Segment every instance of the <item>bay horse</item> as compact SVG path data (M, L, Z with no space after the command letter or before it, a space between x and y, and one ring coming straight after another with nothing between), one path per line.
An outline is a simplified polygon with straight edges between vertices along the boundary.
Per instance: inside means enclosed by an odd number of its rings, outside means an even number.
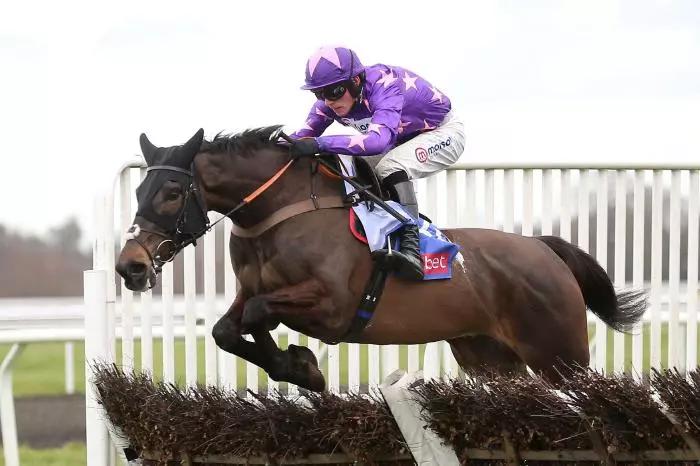
M240 289L230 307L212 329L217 346L263 368L273 380L286 381L316 392L324 389L325 381L314 355L308 348L292 345L281 351L268 332L281 324L327 343L416 344L447 340L459 365L466 370L487 366L496 371L522 371L526 366L552 380L560 380L562 367L587 366L589 359L586 311L587 307L616 331L629 331L646 309L645 293L631 290L616 292L607 274L593 257L561 238L550 236L527 237L495 230L471 228L445 229L445 235L460 246L463 261L454 261L451 280L408 282L390 276L371 322L358 334L347 333L373 266L368 247L354 238L348 227L348 206L332 202L341 195L342 181L314 170L314 158L291 159L289 149L275 142L279 127L267 127L205 141L201 128L186 144L164 148L154 146L143 133L140 146L149 169L137 192L138 207L129 238L120 253L116 269L130 290L143 291L153 286L161 266L208 229L207 210L227 215L234 224L230 242L230 255ZM243 339L243 334L251 334L254 341Z

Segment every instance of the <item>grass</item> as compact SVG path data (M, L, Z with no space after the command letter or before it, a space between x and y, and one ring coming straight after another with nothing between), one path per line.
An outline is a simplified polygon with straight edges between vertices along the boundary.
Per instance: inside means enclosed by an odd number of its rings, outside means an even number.
M20 446L20 462L22 466L82 466L86 465L86 446L82 443L70 443L61 448L51 449L43 449L39 450L30 448L25 446ZM1 448L0 451L0 466L5 466L4 456Z
M14 391L16 396L49 395L65 394L64 381L64 345L60 343L40 343L27 345L16 361L13 374L14 380ZM78 392L84 392L84 345L76 342L74 353L76 388ZM180 383L184 383L185 347L183 340L177 340L175 345L176 361L176 380ZM348 357L348 345L340 344L341 386L348 383L347 365ZM154 372L158 380L162 371L162 343L158 340L154 340ZM205 383L204 342L201 338L198 342L198 382ZM368 378L368 355L367 346L363 345L360 352L361 374L361 383L366 383ZM237 362L237 381L240 388L245 387L247 367L240 358ZM649 367L649 325L644 328L644 366L647 371ZM607 358L608 370L613 368L613 332L608 330L608 350ZM667 349L668 333L667 326L663 324L661 333L662 347L662 361L667 361ZM625 335L625 353L626 367L631 367L631 336ZM400 350L399 362L402 368L407 368L407 350L404 345ZM261 386L267 386L267 376L264 371L258 370L258 379ZM141 349L138 340L135 345L135 360L140 368ZM0 357L4 357L11 345L0 345ZM280 346L286 348L286 337L280 337ZM321 363L324 372L327 367L327 361L322 358ZM300 344L306 345L306 337L300 336ZM424 345L420 345L420 358L422 362ZM588 336L593 337L595 331L591 326ZM118 346L117 355L120 360L121 350Z

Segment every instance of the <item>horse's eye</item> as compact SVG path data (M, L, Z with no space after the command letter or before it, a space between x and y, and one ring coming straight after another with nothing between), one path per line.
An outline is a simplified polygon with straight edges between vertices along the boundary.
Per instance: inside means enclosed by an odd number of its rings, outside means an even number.
M169 201L173 201L177 200L180 196L180 193L177 191L172 191L166 196L166 200Z

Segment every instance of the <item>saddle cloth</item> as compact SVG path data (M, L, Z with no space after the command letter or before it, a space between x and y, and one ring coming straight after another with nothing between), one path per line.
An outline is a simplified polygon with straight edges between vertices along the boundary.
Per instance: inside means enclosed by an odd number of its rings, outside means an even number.
M421 218L415 220L403 208L400 204L394 201L387 201L389 205L419 227L420 237L420 246L424 272L424 280L447 279L451 278L453 261L460 251L460 247L452 242L433 224ZM403 224L379 206L368 206L364 201L352 206L350 213L350 228L356 238L361 241L366 243L371 251L385 248L390 234L394 232ZM354 176L355 172L352 156L339 155L345 175ZM349 183L345 182L346 195L351 193L355 190ZM391 243L393 248L398 249L398 244ZM358 221L362 227L363 233L357 226Z

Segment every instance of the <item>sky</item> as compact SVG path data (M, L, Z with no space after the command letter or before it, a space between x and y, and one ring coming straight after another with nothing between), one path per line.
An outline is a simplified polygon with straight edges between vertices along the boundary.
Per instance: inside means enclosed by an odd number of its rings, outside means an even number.
M75 215L91 239L94 196L109 190L120 166L140 154L138 137L144 131L157 146L183 143L201 126L207 136L274 124L300 128L315 97L302 90L306 58L321 45L334 44L353 47L364 64L384 63L406 67L428 80L451 98L454 109L465 120L467 144L462 160L506 162L615 162L626 164L649 162L700 163L700 2L692 0L468 1L264 1L134 2L3 0L0 4L0 130L2 170L0 185L0 224L24 233L41 234ZM334 133L349 132L345 128L331 127Z

